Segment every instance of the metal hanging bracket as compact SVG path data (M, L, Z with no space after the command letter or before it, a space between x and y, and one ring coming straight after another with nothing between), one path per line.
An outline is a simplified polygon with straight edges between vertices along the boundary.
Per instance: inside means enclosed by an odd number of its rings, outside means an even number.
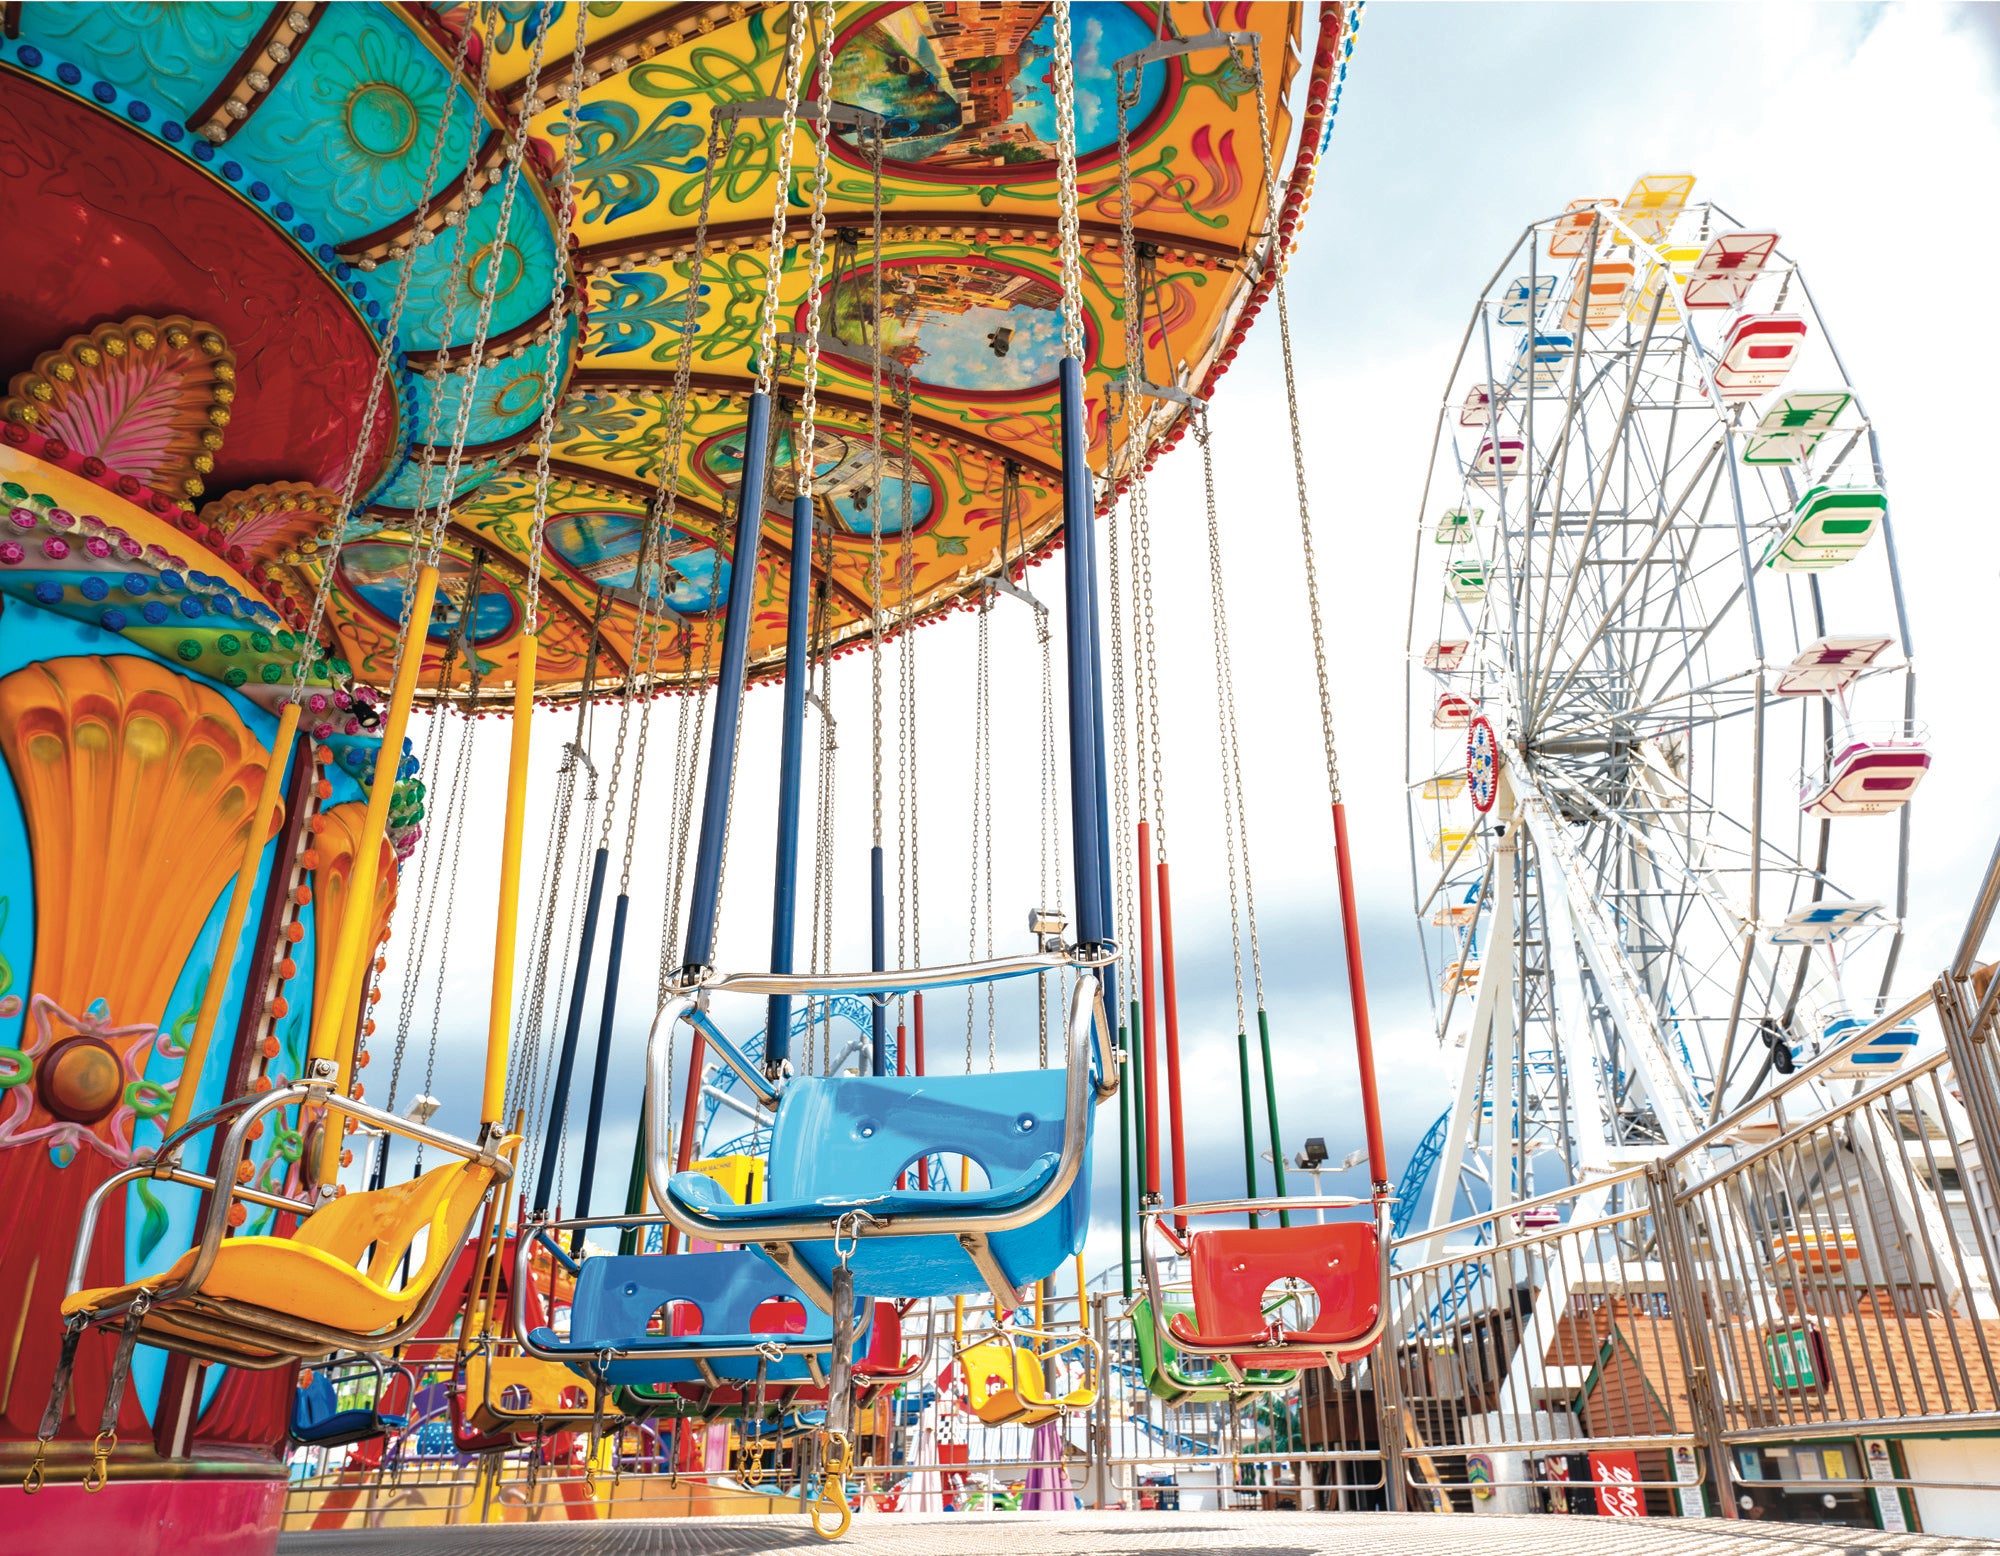
M718 122L732 123L744 119L785 119L787 105L775 97L766 97L722 105L715 110L713 117ZM886 124L884 116L857 106L835 102L824 114L825 119L836 126L844 125L869 131L879 136ZM822 110L817 103L801 101L793 111L794 120L816 120L822 119Z
M1257 42L1257 34L1250 32L1214 30L1190 37L1162 39L1114 61L1114 74L1122 75L1128 70L1141 70L1148 64L1197 52L1226 48L1251 47Z

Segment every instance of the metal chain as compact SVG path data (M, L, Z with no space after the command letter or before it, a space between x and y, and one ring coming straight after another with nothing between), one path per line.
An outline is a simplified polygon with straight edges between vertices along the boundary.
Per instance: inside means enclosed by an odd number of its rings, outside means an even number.
M1064 354L1081 363L1084 355L1081 290L1080 232L1077 185L1077 134L1075 114L1075 87L1070 0L1054 0L1054 47L1051 82L1057 123L1060 276L1062 293Z
M575 207L575 169L581 93L585 68L585 28L587 7L578 4L570 76L564 91L563 157L559 177L557 227L558 262L553 266L550 295L548 345L544 360L541 420L538 427L528 585L524 613L524 630L533 635L539 628L539 594L554 425L557 413L561 340L574 290L581 291L581 277L570 287L567 254Z
M1335 739L1323 620L1311 526L1297 386L1284 273L1286 259L1280 229L1282 194L1276 171L1277 148L1271 142L1267 87L1257 43L1252 39L1251 66L1255 81L1260 141L1263 147L1267 200L1265 262L1272 270L1272 288L1277 304L1305 581L1310 614L1326 769L1331 803L1341 803L1341 785Z
M657 657L666 620L665 560L675 527L679 490L679 474L690 394L693 347L698 330L715 170L721 156L721 127L712 120L707 143L703 182L699 200L685 312L668 406L666 433L648 526L652 544L650 576L641 580L641 630L651 623L644 650L646 701L641 713L631 804L633 817L627 828L621 871L621 893L628 892L637 834L636 820L657 686ZM678 721L675 778L678 795L681 766L679 754L686 746L688 700L683 698ZM686 686L692 629L683 620L680 633L683 652L682 686ZM678 815L677 802L669 814ZM668 916L669 926L677 914Z
M872 847L882 847L883 694L882 653L884 632L882 531L885 515L883 496L883 290L882 267L883 216L882 195L883 147L879 125L870 135L872 246L872 310L870 386L871 472L872 512L869 567L871 712ZM911 474L907 447L902 463L902 485L906 493Z
M569 810L573 793L574 765L566 760L559 769L553 812L558 824L547 835L540 878L549 888L541 895L530 943L533 950L529 970L529 997L517 1004L512 1037L507 1117L511 1119L527 1103L530 1080L539 1061L540 1020L541 1008L536 984L545 984L552 921L556 910L562 854L566 846Z
M784 261L787 209L801 79L803 45L810 19L808 0L791 0L783 66L782 121L776 149L775 194L766 263L764 307L759 326L754 388L756 393L767 394L771 391L780 282Z
M360 492L361 479L391 367L400 350L400 328L413 278L414 262L404 250L406 261L398 275L346 474L343 479L340 500L306 627L299 637L290 700L302 701L306 679L321 632L339 558ZM458 93L453 89L440 110L419 200L409 222L418 242L427 241L427 220L436 192L437 179ZM460 82L475 28L471 20L460 30L450 63L449 80ZM479 102L468 99L474 142L479 114Z
M1202 455L1212 628L1215 650L1216 706L1218 747L1222 760L1223 825L1228 887L1237 1032L1247 1031L1240 911L1237 848L1238 804L1241 792L1231 763L1234 753L1230 666L1208 418L1204 412L1195 420L1196 439Z
M422 566L435 564L437 549L441 547L444 503L436 497L436 456L445 398L444 385L452 379L453 350L464 288L452 280L444 288L445 313L439 332L441 347L425 375L432 386L419 461L416 500L409 530L410 545L406 556L398 619L398 653L414 605L416 589ZM450 279L466 275L466 246L472 211L481 198L480 167L484 147L478 134L469 136L461 185L466 190L464 207L448 210L443 219L452 234L452 249L441 273ZM490 73L502 19L495 5L486 10L478 77L479 100L488 100ZM426 232L418 237L420 244L431 236ZM470 396L470 383L460 398Z
M477 387L483 366L505 249L528 140L528 116L518 116L506 155L507 169L480 296L480 305L467 355L456 420L448 453L431 548L430 564L435 566L454 501ZM529 67L522 86L524 104L535 100L553 0L543 0L540 26L530 52ZM566 231L556 233L556 270L563 269L568 235Z

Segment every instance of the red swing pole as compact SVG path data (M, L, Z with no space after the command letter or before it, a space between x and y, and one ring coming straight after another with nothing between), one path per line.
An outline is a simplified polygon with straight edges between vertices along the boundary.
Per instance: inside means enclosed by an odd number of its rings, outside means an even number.
M1164 1031L1167 1077L1172 1181L1175 1204L1188 1203L1182 1099L1177 990L1168 861L1162 858L1157 865L1158 892L1157 896L1161 978L1165 1020ZM1187 1217L1175 1217L1177 1229L1187 1231Z
M919 991L912 995L912 1007L915 1074L920 1077L925 1074L925 1037L924 994ZM920 1191L929 1190L928 1171L928 1156L919 1158L917 1169L917 1186Z
M1158 1202L1160 1187L1157 1064L1157 1041L1158 1024L1151 835L1149 823L1141 819L1137 826L1138 875L1141 967L1142 1040L1145 1126L1145 1197Z
M1354 1027L1354 1039L1373 1192L1379 1198L1387 1194L1389 1185L1362 957L1362 951L1344 803L1337 799L1332 804L1338 885L1340 893L1345 959Z

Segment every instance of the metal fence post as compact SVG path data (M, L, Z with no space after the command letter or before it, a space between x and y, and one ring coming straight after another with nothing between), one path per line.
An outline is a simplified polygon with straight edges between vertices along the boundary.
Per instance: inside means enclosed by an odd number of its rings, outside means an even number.
M1100 1381L1090 1436L1091 1450L1090 1484L1092 1505L1100 1510L1110 1505L1110 1439L1111 1393L1115 1370L1110 1351L1106 1310L1109 1294L1101 1293L1089 1299L1094 1310L1092 1324L1098 1346Z
M1377 1416L1378 1449L1382 1458L1385 1506L1388 1511L1407 1511L1404 1489L1403 1450L1405 1442L1398 1361L1406 1338L1402 1314L1392 1302L1391 1251L1386 1235L1381 1241L1380 1278L1380 1300L1390 1319L1368 1363L1373 1376Z
M1734 1520L1738 1513L1730 1489L1729 1465L1716 1383L1719 1375L1709 1337L1709 1318L1704 1307L1704 1287L1694 1261L1688 1229L1674 1195L1679 1154L1649 1164L1646 1171L1671 1304L1677 1320L1672 1324L1685 1370L1694 1428L1708 1459L1708 1475L1721 1517Z
M1933 986L1934 1003L1983 1170L2000 1196L2000 1183L1994 1176L2000 1169L2000 1057L1987 1030L1974 1029L1981 1000L1971 978L1946 971ZM2000 972L1988 972L1988 977L2000 982Z

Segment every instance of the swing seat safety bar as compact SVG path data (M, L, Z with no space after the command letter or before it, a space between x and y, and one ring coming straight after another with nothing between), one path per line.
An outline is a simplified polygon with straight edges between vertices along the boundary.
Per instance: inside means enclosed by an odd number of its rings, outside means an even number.
M852 1264L858 1292L897 1297L951 1296L989 1289L1008 1307L1020 1304L1020 1287L1045 1276L1073 1254L1085 1231L1093 1102L1116 1091L1117 1069L1105 1060L1110 1038L1095 970L1084 966L1071 1001L1065 1070L956 1076L794 1077L775 1098L766 1204L736 1205L703 1175L671 1171L669 1085L661 1026L686 1013L693 995L668 1004L655 1026L649 1057L647 1175L654 1196L671 1225L703 1241L753 1245L779 1265L818 1307L830 1309L830 1279L836 1262ZM991 1187L971 1193L894 1188L913 1163L942 1151L980 1162Z

